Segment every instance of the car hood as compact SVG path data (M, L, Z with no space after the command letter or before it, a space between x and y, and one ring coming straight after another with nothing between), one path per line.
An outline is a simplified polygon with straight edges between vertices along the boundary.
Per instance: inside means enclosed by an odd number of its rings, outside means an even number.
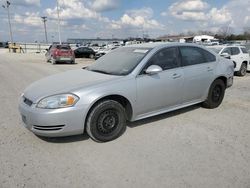
M24 96L35 103L42 98L52 95L63 93L71 93L72 91L77 89L95 85L95 84L99 84L107 81L111 81L115 79L119 79L120 77L121 76L108 75L94 72L85 70L84 69L80 69L78 70L74 70L61 73L44 78L33 83L28 87L26 88L24 92Z

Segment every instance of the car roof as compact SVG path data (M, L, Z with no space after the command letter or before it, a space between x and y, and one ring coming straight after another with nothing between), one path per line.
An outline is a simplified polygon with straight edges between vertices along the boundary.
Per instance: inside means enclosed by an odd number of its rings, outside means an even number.
M152 48L165 47L180 46L188 46L199 47L203 47L203 46L191 43L184 43L168 42L155 42L153 43L147 43L135 44L127 46L124 47L128 47L141 48Z
M234 47L247 48L245 46L237 45L218 45L216 46L206 46L209 48L222 48L231 47L229 48Z

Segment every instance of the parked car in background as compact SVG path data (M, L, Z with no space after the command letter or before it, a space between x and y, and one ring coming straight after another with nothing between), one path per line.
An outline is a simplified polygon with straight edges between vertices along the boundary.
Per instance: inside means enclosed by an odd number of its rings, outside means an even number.
M80 47L76 49L75 48L74 53L76 58L82 58L86 57L84 58L89 58L93 59L95 56L95 51L93 49L86 47Z
M119 48L117 47L113 47L111 48L102 48L98 50L100 51L97 52L95 56L95 60L99 59L99 58L108 53L115 49Z
M47 62L52 62L50 63L55 64L59 62L66 62L74 64L75 62L75 56L73 51L69 45L65 44L54 44L50 46L45 55L47 60Z
M235 66L234 70L237 76L245 76L248 70L249 72L250 70L250 58L249 53L246 48L247 47L241 46L231 45L228 45L224 46L215 46L207 47L211 49L222 56L230 59L234 62L234 66Z
M8 48L8 42L0 42L0 48Z
M24 91L19 104L19 109L23 121L27 129L41 136L54 137L81 134L86 130L90 137L95 140L100 142L104 142L112 140L120 136L126 130L126 121L134 121L175 110L199 103L208 108L217 108L222 102L226 88L232 86L234 69L233 62L218 55L200 46L192 44L168 43L152 43L150 44L133 45L126 47L122 47L112 51L104 56L88 67L83 69L69 71L45 78L32 84Z

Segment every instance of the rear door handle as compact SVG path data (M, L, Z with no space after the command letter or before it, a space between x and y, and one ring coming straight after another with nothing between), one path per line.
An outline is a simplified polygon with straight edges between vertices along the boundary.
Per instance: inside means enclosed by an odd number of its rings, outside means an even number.
M176 79L181 77L181 75L176 73L174 73L172 77L174 78L172 79Z

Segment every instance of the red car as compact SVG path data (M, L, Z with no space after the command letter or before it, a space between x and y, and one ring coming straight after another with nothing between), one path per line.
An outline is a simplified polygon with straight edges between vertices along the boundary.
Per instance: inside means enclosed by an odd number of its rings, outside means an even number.
M76 63L75 62L75 57L74 52L69 45L63 44L54 44L50 46L45 55L47 60L47 62L52 62L50 63L55 64L59 62L68 62L72 64Z

